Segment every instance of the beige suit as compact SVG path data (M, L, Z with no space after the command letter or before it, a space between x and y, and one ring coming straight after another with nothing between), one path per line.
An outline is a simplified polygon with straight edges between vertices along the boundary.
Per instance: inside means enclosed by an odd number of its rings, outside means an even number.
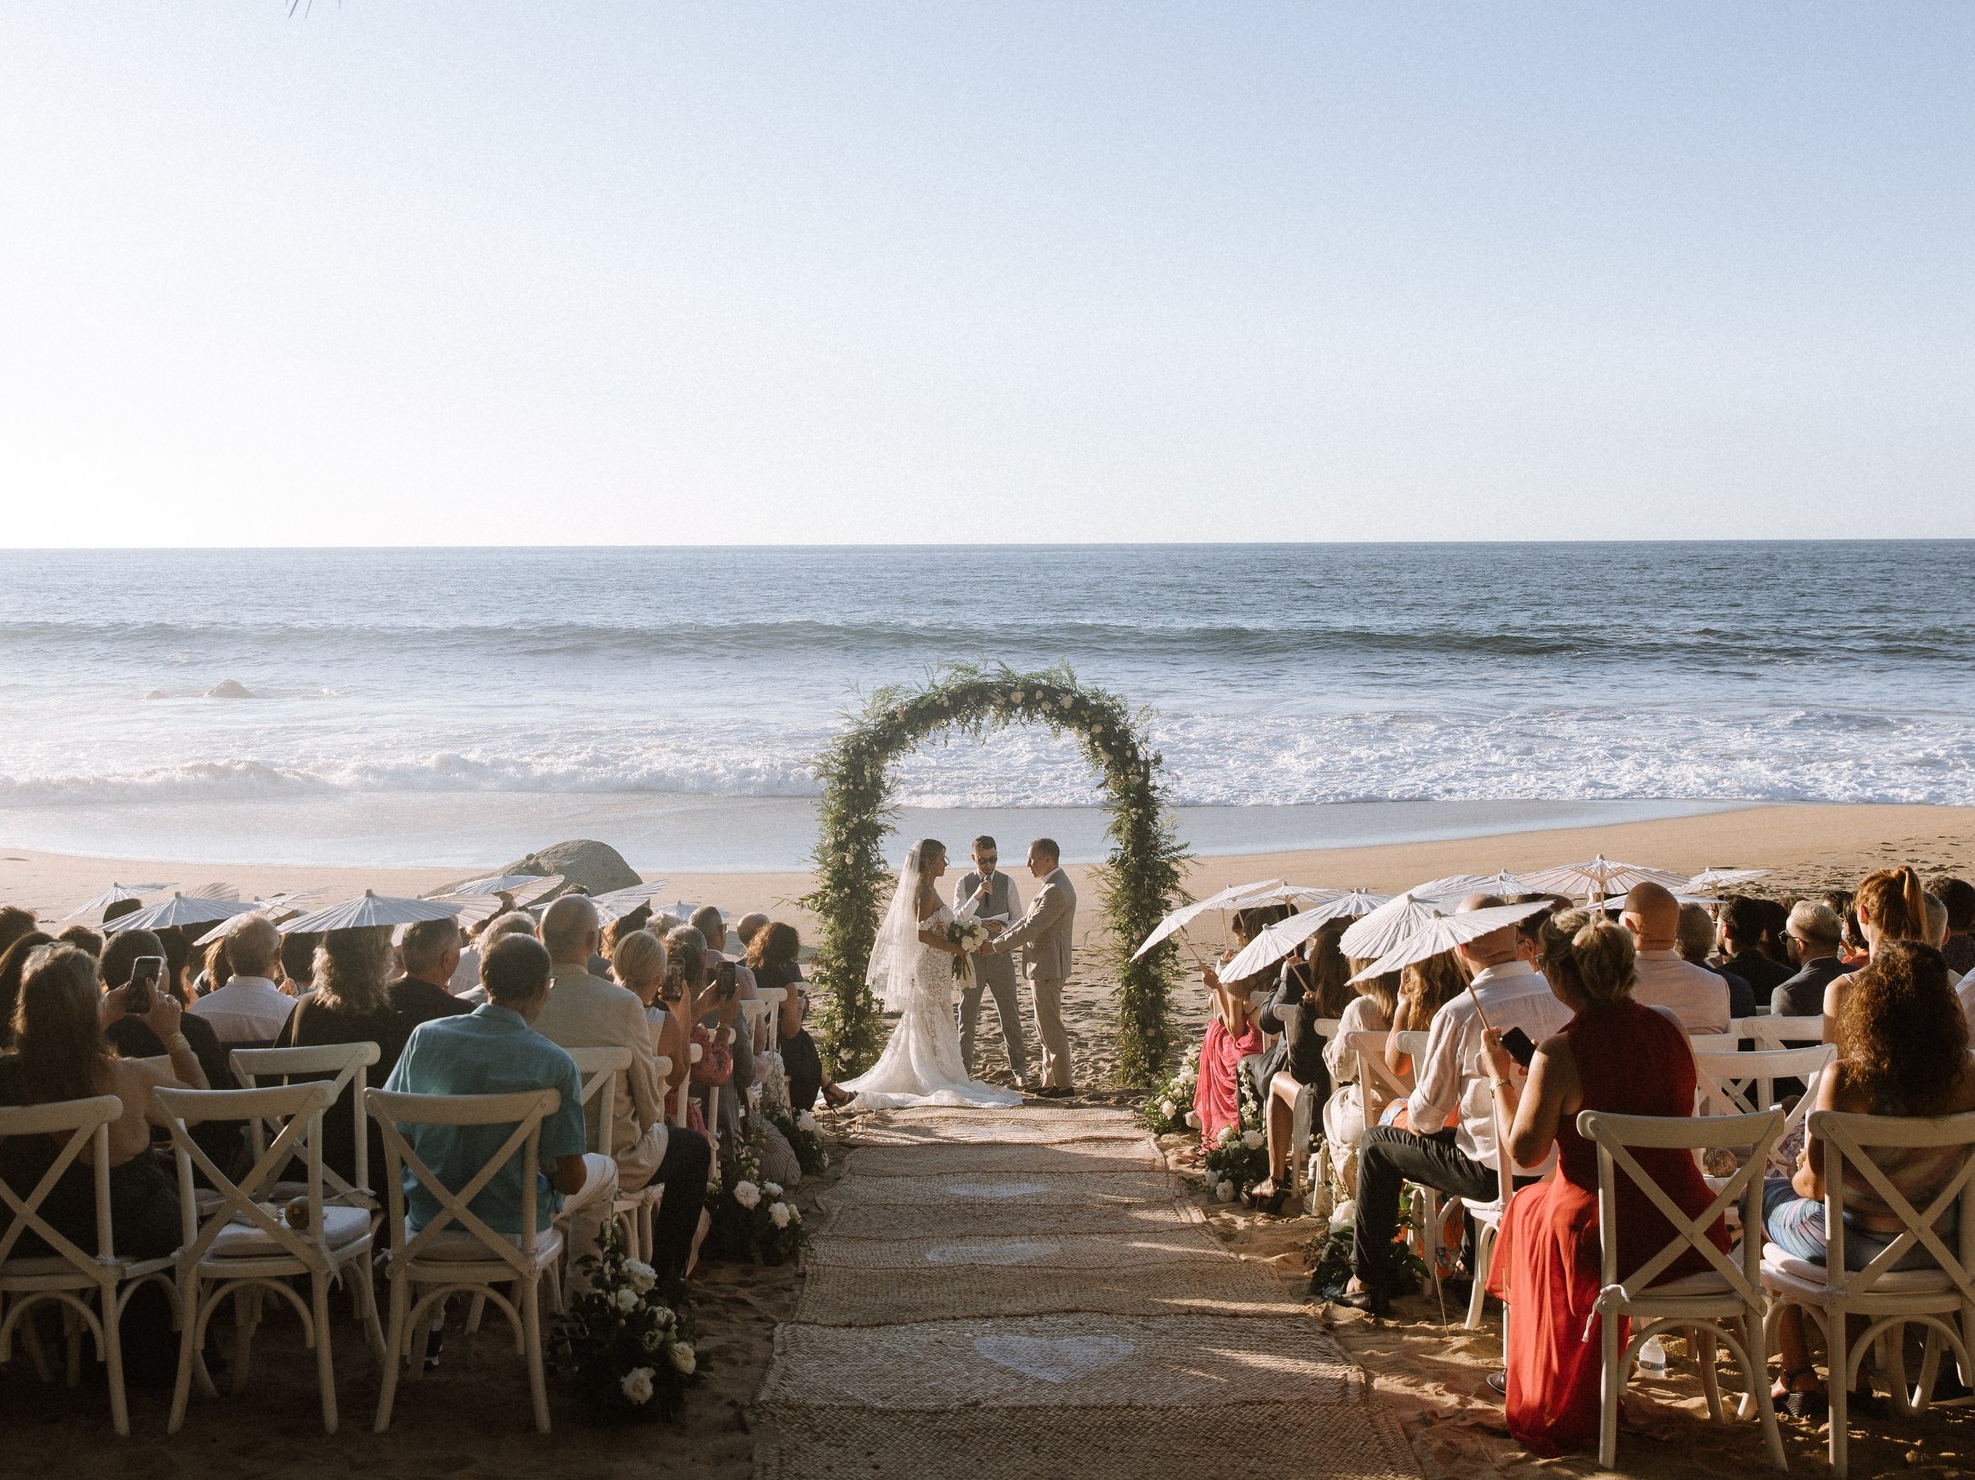
M1030 983L1038 1036L1042 1044L1042 1078L1046 1087L1069 1087L1071 1083L1071 1050L1061 1013L1062 992L1073 965L1073 932L1077 897L1067 875L1059 867L1046 877L1023 919L1004 932L996 942L998 951L1023 948L1025 973Z

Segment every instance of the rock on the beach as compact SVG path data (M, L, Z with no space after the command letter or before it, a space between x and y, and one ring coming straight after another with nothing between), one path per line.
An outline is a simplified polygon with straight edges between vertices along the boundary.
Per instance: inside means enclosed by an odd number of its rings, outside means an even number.
M251 691L236 680L228 679L222 681L207 692L206 697L218 699L243 699L252 697Z
M596 895L634 886L641 882L640 877L614 848L602 842L591 840L568 840L531 854L502 868L499 872L541 875L561 874L566 882L558 893L576 889Z

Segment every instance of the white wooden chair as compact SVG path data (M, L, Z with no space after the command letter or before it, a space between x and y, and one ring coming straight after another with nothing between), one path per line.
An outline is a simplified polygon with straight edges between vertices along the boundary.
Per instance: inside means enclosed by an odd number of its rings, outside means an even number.
M1885 1348L1895 1408L1904 1413L1922 1411L1929 1403L1943 1343L1957 1356L1964 1380L1975 1376L1970 1357L1975 1345L1975 1112L1926 1120L1814 1110L1808 1120L1809 1133L1825 1146L1827 1263L1820 1265L1792 1258L1773 1244L1764 1253L1759 1277L1773 1298L1772 1320L1786 1303L1808 1310L1824 1327L1828 1356L1829 1460L1836 1477L1847 1472L1847 1404L1863 1354L1890 1332ZM1847 1183L1854 1175L1900 1220L1901 1234L1860 1271L1845 1269ZM1924 1209L1916 1209L1878 1162L1877 1152L1906 1153L1929 1148L1949 1154L1940 1188ZM1905 1385L1902 1333L1907 1323L1920 1323L1928 1332L1918 1385L1910 1394ZM1935 1227L1958 1204L1956 1246L1951 1248ZM1917 1247L1932 1257L1930 1267L1902 1270L1896 1268ZM1846 1316L1865 1316L1869 1323L1856 1344L1849 1340Z
M1742 1036L1731 1030L1730 1032L1716 1034L1689 1034L1690 1049L1694 1054L1711 1053L1731 1053L1737 1050Z
M581 1047L568 1050L577 1067L588 1124L591 1152L614 1158L612 1136L617 1078L628 1070L634 1056L628 1047ZM626 1250L631 1256L646 1261L650 1256L642 1233L641 1214L644 1206L643 1189L631 1193L620 1192L612 1202L612 1218L623 1231ZM588 1113L594 1104L595 1115Z
M1714 1360L1716 1342L1725 1342L1742 1367L1774 1466L1788 1469L1767 1378L1759 1239L1745 1238L1736 1254L1723 1254L1707 1235L1714 1222L1739 1200L1744 1229L1760 1227L1763 1171L1785 1121L1780 1109L1749 1116L1695 1117L1628 1116L1586 1110L1578 1115L1578 1132L1598 1145L1602 1288L1596 1304L1603 1339L1600 1464L1609 1470L1616 1462L1620 1396L1640 1346L1655 1334L1683 1329L1695 1334L1698 1361L1710 1415L1719 1422L1725 1417ZM1718 1147L1755 1149L1747 1161L1723 1183L1706 1209L1694 1218L1684 1213L1630 1153L1633 1147L1676 1149L1692 1154ZM1643 1264L1622 1276L1617 1267L1620 1218L1615 1186L1621 1169L1673 1226L1673 1237ZM1654 1286L1653 1281L1690 1250L1699 1250L1711 1268ZM1632 1319L1631 1338L1621 1347L1619 1318Z
M455 1292L490 1300L510 1319L518 1353L527 1361L536 1429L546 1434L550 1428L541 1332L540 1281L561 1255L565 1240L557 1228L537 1232L536 1197L541 1123L561 1105L559 1091L547 1088L511 1094L476 1096L411 1095L368 1090L365 1107L381 1129L387 1164L390 1221L397 1237L387 1267L391 1300L388 1348L374 1430L380 1434L389 1428L401 1360L407 1360L412 1381L421 1376L431 1312ZM510 1130L504 1141L462 1188L453 1192L420 1158L400 1126L496 1126ZM520 1233L497 1233L470 1209L471 1202L517 1157L521 1163ZM405 1216L404 1173L408 1170L438 1206L435 1215L414 1233ZM498 1287L515 1286L513 1301Z
M1815 1044L1792 1049L1694 1054L1697 1076L1697 1114L1753 1115L1776 1106L1775 1085L1780 1080L1810 1080L1836 1058L1834 1045ZM1793 1172L1794 1162L1783 1148L1807 1117L1814 1097L1806 1092L1788 1113L1784 1130L1771 1152L1770 1171Z
M758 987L756 1000L769 1006L765 1026L754 1035L754 1043L758 1052L779 1053L779 1028L780 1010L791 989L787 987Z
M1749 1036L1760 1049L1777 1050L1825 1041L1824 1020L1819 1014L1804 1016L1768 1016L1749 1020Z
M370 1210L325 1204L320 1149L322 1118L336 1096L329 1081L312 1081L288 1086L225 1091L155 1088L152 1096L171 1133L179 1177L183 1238L176 1262L182 1313L180 1360L168 1431L175 1434L183 1425L195 1374L204 1392L211 1390L201 1354L210 1318L231 1297L238 1326L233 1391L243 1391L250 1368L251 1343L266 1291L289 1301L301 1319L306 1344L316 1351L324 1431L336 1432L338 1418L328 1305L330 1283L354 1275L359 1314L376 1356L384 1356L371 1278L372 1224ZM209 1119L259 1121L276 1132L247 1174L235 1183L192 1138L190 1126ZM299 1154L306 1168L307 1227L291 1228L267 1200L278 1175ZM195 1167L216 1195L207 1213L199 1211ZM307 1278L312 1299L306 1305L289 1281Z
M1364 1096L1366 1126L1377 1124L1385 1108L1392 1100L1409 1096L1412 1090L1411 1076L1399 1074L1385 1063L1384 1050L1390 1034L1385 1031L1355 1030L1344 1035L1344 1046L1356 1056L1359 1083Z
M233 1049L229 1059L236 1082L242 1088L262 1088L262 1081L291 1083L310 1082L329 1075L333 1096L339 1099L346 1087L352 1086L351 1111L354 1124L354 1180L345 1180L333 1167L323 1167L323 1178L332 1200L351 1206L366 1206L376 1213L381 1208L369 1177L369 1140L362 1096L367 1087L367 1070L380 1060L380 1047L375 1043L363 1042L308 1047ZM257 1157L265 1150L264 1125L256 1120L249 1128L253 1154ZM304 1190L291 1182L277 1182L273 1195L298 1195Z
M0 1230L0 1363L10 1360L13 1333L21 1328L43 1381L51 1380L29 1314L48 1301L62 1306L71 1330L68 1377L70 1387L80 1382L78 1332L85 1327L94 1340L98 1360L105 1364L114 1429L127 1438L129 1426L119 1325L130 1295L142 1284L155 1279L169 1291L176 1311L177 1291L171 1279L173 1256L140 1261L119 1258L114 1250L109 1183L108 1127L122 1115L122 1100L112 1095L0 1110L0 1138L68 1136L37 1185L23 1194L0 1179L0 1206L9 1221ZM87 1146L91 1150L95 1203L95 1252L93 1256L50 1226L42 1212L47 1199ZM15 1251L30 1230L52 1251L44 1256L20 1256Z

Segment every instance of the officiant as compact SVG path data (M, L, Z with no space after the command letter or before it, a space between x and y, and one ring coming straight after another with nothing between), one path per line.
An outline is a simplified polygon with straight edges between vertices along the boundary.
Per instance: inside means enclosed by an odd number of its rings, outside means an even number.
M962 1052L970 1077L975 1072L975 1041L984 988L992 994L1011 1072L1019 1084L1028 1084L1015 955L1008 954L974 957L972 982L962 992L960 1032ZM956 914L969 913L982 920L998 920L1004 924L1021 919L1022 907L1013 877L998 870L998 849L994 838L985 835L975 838L971 851L975 869L960 876L955 885L954 906Z

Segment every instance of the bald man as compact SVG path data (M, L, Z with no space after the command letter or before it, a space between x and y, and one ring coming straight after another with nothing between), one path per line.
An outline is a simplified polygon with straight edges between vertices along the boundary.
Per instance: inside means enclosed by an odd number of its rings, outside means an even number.
M1670 1011L1691 1035L1727 1033L1731 1022L1730 986L1723 978L1680 957L1676 950L1680 919L1680 904L1673 894L1663 887L1649 882L1636 885L1628 894L1620 922L1635 939L1638 979L1632 998L1641 1004Z

